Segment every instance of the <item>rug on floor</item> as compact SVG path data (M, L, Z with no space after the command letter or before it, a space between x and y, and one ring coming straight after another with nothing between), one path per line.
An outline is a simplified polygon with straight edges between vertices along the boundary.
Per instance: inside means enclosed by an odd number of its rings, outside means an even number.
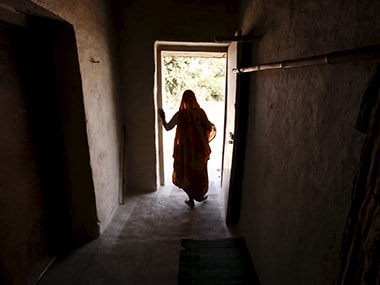
M244 239L245 238L240 237L236 238L231 238L207 240L201 240L183 239L181 242L184 248L180 253L179 267L178 284L182 285L191 284L193 285L198 284L244 284L257 285L259 284L253 264Z

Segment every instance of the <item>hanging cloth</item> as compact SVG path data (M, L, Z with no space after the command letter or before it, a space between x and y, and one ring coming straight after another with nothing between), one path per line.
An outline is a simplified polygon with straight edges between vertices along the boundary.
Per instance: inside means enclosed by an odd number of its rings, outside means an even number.
M359 111L357 118L356 124L355 126L357 130L365 134L368 130L371 115L379 96L380 84L380 64L379 64L376 71L375 75L369 83L367 88L362 98Z
M341 251L341 266L336 285L380 285L380 104L379 93L377 93L377 100L370 115L367 134L362 150L359 167L354 180L353 195L352 203L346 224Z

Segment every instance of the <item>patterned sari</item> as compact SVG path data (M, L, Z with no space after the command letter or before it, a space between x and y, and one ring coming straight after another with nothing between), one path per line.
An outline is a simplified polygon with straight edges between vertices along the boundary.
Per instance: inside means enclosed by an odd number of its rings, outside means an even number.
M208 119L206 114L196 101L194 93L185 91L182 100L178 114L176 133L174 143L174 149L173 153L174 163L172 178L173 183L177 186L182 189L191 197L196 201L200 201L204 195L208 192L208 178L207 163L209 159L211 151L209 143L216 135L216 128Z

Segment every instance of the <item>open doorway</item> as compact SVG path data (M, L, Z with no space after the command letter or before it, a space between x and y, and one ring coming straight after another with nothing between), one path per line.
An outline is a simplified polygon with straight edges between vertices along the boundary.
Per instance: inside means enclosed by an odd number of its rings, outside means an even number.
M161 55L162 85L161 93L162 95L162 107L166 112L168 116L168 121L178 110L182 94L184 90L189 89L193 90L201 107L204 109L210 121L214 123L218 131L221 131L210 144L212 151L208 165L209 180L213 183L220 184L222 156L222 133L224 129L225 84L226 76L226 53L214 53L184 52L163 51ZM175 132L174 130L167 132L163 132L163 155L164 185L171 184L171 173L173 161L172 154L172 149Z
M156 43L156 106L165 110L168 121L178 110L182 94L186 89L190 89L194 91L201 108L203 108L208 116L209 120L215 124L217 129L217 137L209 144L212 151L208 165L209 177L210 184L214 184L219 187L221 186L225 121L225 109L227 54L227 50L228 46L224 44L184 43L162 43ZM173 160L172 155L175 130L167 132L162 130L159 120L157 120L156 140L157 150L157 168L158 186L172 185L171 179L173 164Z

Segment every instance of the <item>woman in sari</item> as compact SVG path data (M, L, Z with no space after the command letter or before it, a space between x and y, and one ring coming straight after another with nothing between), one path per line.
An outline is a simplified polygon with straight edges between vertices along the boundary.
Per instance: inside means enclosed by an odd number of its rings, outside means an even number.
M158 110L164 127L167 131L172 129L177 125L174 142L173 157L174 158L172 180L174 185L184 190L189 197L185 202L189 207L194 207L194 201L201 202L207 199L208 185L209 183L208 178L207 163L209 159L211 151L209 143L216 135L216 128L208 119L206 114L197 101L194 92L190 90L186 90L183 94L179 110L168 123L165 119L165 112L161 109Z

